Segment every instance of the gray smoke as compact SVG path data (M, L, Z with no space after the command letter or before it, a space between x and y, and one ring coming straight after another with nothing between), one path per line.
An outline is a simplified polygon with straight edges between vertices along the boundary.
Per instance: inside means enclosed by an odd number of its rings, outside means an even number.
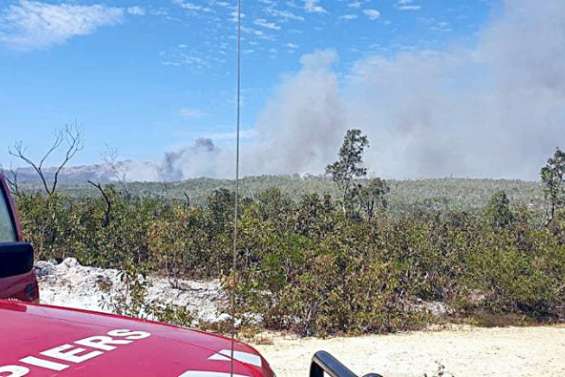
M319 172L330 161L334 159L346 126L346 111L343 100L340 96L337 76L332 70L332 65L338 57L334 51L319 51L301 58L302 68L297 74L289 78L282 84L277 93L269 102L260 117L257 126L258 138L257 153L267 158L258 159L262 164L252 163L258 157L252 155L244 161L244 166L251 166L265 173L275 174L288 173Z
M344 78L339 81L333 67L338 55L331 51L318 51L302 57L300 71L284 80L260 116L257 125L257 142L253 145L246 145L242 161L244 174L301 173L322 173L326 164L334 160L344 132L349 128L361 128L369 137L372 145L367 154L366 164L372 174L400 178L460 176L481 177L504 177L536 179L540 166L557 145L565 146L565 0L506 0L501 11L480 31L477 44L473 48L456 46L440 51L403 52L391 57L374 55L357 62ZM165 163L168 177L177 178L199 175L231 176L233 172L233 151L221 151L193 146L188 149L168 154Z
M176 181L190 177L199 177L204 176L221 177L226 175L231 170L226 166L231 156L227 156L226 153L216 146L212 140L208 138L197 138L191 146L166 153L162 162L160 172L160 179L164 181Z
M350 118L368 126L367 131L374 145L370 151L369 166L380 174L399 177L442 176L453 175L468 176L536 178L540 166L557 145L565 140L565 2L557 0L542 1L513 0L505 2L503 13L481 32L476 48L467 50L454 48L443 52L401 54L391 59L372 57L358 63L353 70L351 79L348 83Z

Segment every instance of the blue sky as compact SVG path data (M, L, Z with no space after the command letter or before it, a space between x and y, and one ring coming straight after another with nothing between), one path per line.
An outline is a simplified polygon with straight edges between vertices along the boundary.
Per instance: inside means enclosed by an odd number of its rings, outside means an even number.
M38 155L57 129L76 121L82 130L85 147L74 163L81 164L99 162L108 147L117 148L122 158L138 160L159 160L165 152L191 144L197 137L210 137L219 146L232 143L234 111L234 0L165 0L157 1L129 0L24 1L0 0L0 162L7 166L13 161L6 151L15 141L23 140L32 155ZM339 57L333 68L340 81L356 62L373 55L389 57L404 51L442 50L452 45L474 46L478 32L500 5L496 1L462 0L336 0L305 1L243 0L243 122L245 142L252 143L257 119L283 79L300 69L300 56L322 49L332 49Z

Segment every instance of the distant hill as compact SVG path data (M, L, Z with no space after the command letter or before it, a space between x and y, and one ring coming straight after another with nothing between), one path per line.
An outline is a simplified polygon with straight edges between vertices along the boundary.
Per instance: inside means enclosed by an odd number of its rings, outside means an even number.
M441 179L390 180L391 192L389 199L392 210L398 211L410 206L420 206L445 209L474 209L484 207L489 199L496 191L503 190L507 193L513 204L540 209L544 207L543 192L539 183L518 180L445 178ZM121 165L121 171L134 168L138 171L146 170L144 182L130 182L125 185L131 194L139 196L152 196L185 200L185 195L189 196L193 204L200 205L206 203L206 198L212 191L220 188L233 189L235 184L230 179L195 178L177 182L156 182L158 168L152 163L126 162ZM306 194L312 193L337 195L338 190L332 181L321 176L286 175L288 176L266 176L246 177L241 180L241 191L244 196L250 197L271 187L277 187L296 200ZM60 189L76 197L98 195L97 191L87 184L88 180L121 186L115 171L109 165L93 165L66 169L62 176ZM38 190L42 187L32 171L19 169L19 179L26 190Z
M120 180L124 177L129 180L146 181L155 181L159 180L159 168L157 164L150 162L126 160L128 161L121 161L115 164L98 164L67 167L61 172L59 179L62 184L70 185L85 184L90 180L102 183L110 183ZM16 169L17 176L20 183L32 186L39 183L37 173L30 167ZM44 169L46 177L51 180L57 168L51 167Z
M502 190L506 192L513 203L534 208L543 208L543 192L539 183L513 180L469 179L445 178L447 179L390 180L391 193L389 199L392 209L400 210L405 207L415 205L453 209L471 209L484 207L495 192ZM242 195L251 197L257 193L272 187L277 187L296 200L306 194L315 193L336 196L338 192L337 188L333 182L327 178L318 176L310 176L302 177L298 175L292 176L260 176L243 178L240 184ZM231 180L225 180L205 178L197 178L180 182L164 183L133 183L129 185L130 192L139 195L155 195L170 198L184 199L185 193L190 196L192 201L198 204L203 204L207 196L215 189L224 188L233 190L235 183Z

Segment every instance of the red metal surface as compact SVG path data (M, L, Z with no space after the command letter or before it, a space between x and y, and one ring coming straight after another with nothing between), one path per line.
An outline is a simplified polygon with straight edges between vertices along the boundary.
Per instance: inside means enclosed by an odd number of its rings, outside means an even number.
M12 277L2 278L0 280L0 298L8 298L33 302L38 302L39 296L39 291L36 277L33 271L26 274Z
M39 292L37 280L34 272L33 271L26 274L7 278L0 278L0 298L12 298L20 300L35 302L39 302ZM6 197L17 232L17 241L23 241L21 225L16 209L15 204L11 195L4 176L0 173L0 200L4 200L4 197Z
M183 376L226 377L230 372L230 358L217 353L230 349L230 340L223 337L147 321L136 320L118 316L46 306L4 301L0 300L0 375L12 377L31 376L132 377L178 377ZM251 377L273 377L273 373L265 360L253 348L241 343L236 343L235 349L241 356L239 361L234 361L234 374ZM142 339L135 339L116 335L116 330L140 331L150 335ZM31 364L37 364L38 358L43 363L54 363L66 367L58 372L42 366L31 365L24 360L36 360ZM112 350L102 350L97 342L100 338L110 342ZM84 339L102 336L91 346L84 345ZM124 339L129 344L115 344ZM59 351L58 356L54 349Z

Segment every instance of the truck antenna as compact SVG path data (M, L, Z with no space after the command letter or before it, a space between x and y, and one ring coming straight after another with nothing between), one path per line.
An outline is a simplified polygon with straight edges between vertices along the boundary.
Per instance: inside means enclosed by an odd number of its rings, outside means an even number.
M237 273L237 249L239 213L239 198L240 152L240 131L241 97L241 0L237 0L237 27L236 50L236 140L235 173L234 217L232 261L230 306L231 312L231 339L230 362L230 376L234 377L234 358L235 348L236 326L236 303Z

